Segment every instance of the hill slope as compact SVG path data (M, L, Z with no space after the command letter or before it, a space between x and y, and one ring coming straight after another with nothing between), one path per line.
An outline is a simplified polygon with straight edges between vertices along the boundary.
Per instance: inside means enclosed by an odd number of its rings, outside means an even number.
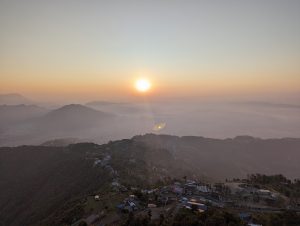
M54 125L61 130L66 130L76 128L82 129L85 128L90 128L94 125L95 126L101 123L105 122L105 120L111 119L114 115L98 111L93 109L82 105L76 104L72 104L70 105L66 105L58 109L52 111L47 114L41 118L38 122L44 126L48 126Z
M41 116L47 112L47 109L38 106L32 105L26 105L20 104L22 105L0 105L0 125L5 126L5 125L9 126L13 124L21 123L27 120L29 120L36 117L40 117Z
M101 169L94 168L92 160L85 159L85 150L80 150L80 146L67 148L37 147L24 146L22 147L3 149L0 150L0 167L1 165L0 176L1 180L0 187L0 218L3 225L40 225L38 222L42 220L47 220L47 217L59 210L63 209L66 204L77 198L81 198L105 184L109 177L106 172ZM85 144L85 149L93 150L94 145ZM76 208L75 204L72 208ZM53 216L52 220L56 219Z
M292 177L300 177L299 155L300 139L273 139L265 140L246 136L242 136L231 139L222 140L199 137L180 137L165 135L157 135L149 134L142 136L137 136L131 139L115 141L102 145L87 143L75 144L64 147L22 146L14 148L0 148L0 218L5 225L55 225L70 224L83 215L84 211L81 201L94 192L101 190L105 193L110 186L111 182L116 180L127 187L147 187L151 184L171 178L180 178L184 176L216 180L237 177L244 177L248 174L255 173L274 174L279 173ZM99 160L104 161L99 166L95 163Z
M283 174L292 178L300 178L300 165L298 164L300 160L300 139L285 138L281 139L261 139L248 136L240 136L233 139L214 139L199 137L188 136L182 137L163 135L156 135L150 134L143 136L137 136L132 139L146 143L148 147L162 148L168 150L172 153L173 157L187 163L191 167L196 168L201 175L212 178L221 179L237 177L244 177L248 174L253 173L276 174Z
M95 110L86 106L75 104L71 104L51 111L43 110L45 111L38 110L41 108L30 106L6 106L0 107L0 113L2 108L4 113L7 112L11 113L6 117L4 115L0 115L0 127L5 125L6 129L0 130L0 146L32 144L39 144L48 140L50 140L67 137L82 138L84 139L91 138L96 134L102 134L106 133L105 128L109 128L111 122L115 119L114 115ZM10 116L13 120L7 120ZM13 114L13 109L15 113Z
M180 162L173 159L168 151L149 149L142 143L134 140L121 140L101 146L89 143L76 144L65 147L23 146L12 148L0 148L0 164L1 168L0 173L0 219L4 225L57 225L70 224L78 218L81 218L84 213L81 201L94 192L109 188L112 181L117 180L122 184L129 186L145 187L166 176L171 175L184 175L185 171L179 170ZM103 165L95 165L95 160L106 158L109 160ZM159 154L160 160L155 159Z

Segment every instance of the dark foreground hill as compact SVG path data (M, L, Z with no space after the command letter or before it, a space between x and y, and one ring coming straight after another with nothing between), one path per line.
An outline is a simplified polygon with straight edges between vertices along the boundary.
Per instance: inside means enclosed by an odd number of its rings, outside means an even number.
M112 182L116 181L127 187L147 187L154 183L172 178L180 178L184 176L211 179L221 179L245 176L249 173L257 173L272 174L281 173L290 177L300 177L299 155L300 145L300 139L277 139L265 140L248 137L239 137L232 139L221 140L198 137L180 137L150 134L142 136L137 136L129 140L114 141L104 145L98 145L89 143L73 144L66 147L22 146L14 148L0 148L0 220L3 225L57 225L70 224L83 215L84 211L81 201L89 195L99 192L105 195L110 188Z
M84 196L93 191L99 187L108 180L108 176L105 172L92 167L93 163L89 160L85 160L85 151L80 151L75 148L43 147L36 147L25 146L16 148L0 149L0 225L30 225L35 225L40 221L47 218L58 209L63 209L66 202L71 201L75 198ZM90 148L87 144L86 149Z
M87 143L75 144L64 147L28 146L22 146L14 148L0 148L0 215L1 223L5 225L57 225L70 224L75 220L74 216L81 217L84 211L79 201L83 199L97 191L104 193L109 189L112 182L116 180L127 186L146 187L155 182L171 175L175 177L181 177L186 174L191 174L185 170L181 163L173 158L167 150L150 149L141 142L132 140L122 140L99 146L95 144ZM97 160L103 161L98 165Z

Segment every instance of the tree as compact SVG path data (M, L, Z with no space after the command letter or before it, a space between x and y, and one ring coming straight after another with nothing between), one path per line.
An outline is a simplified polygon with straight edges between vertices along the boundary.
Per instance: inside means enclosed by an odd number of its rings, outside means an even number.
M160 217L159 225L162 225L164 222L164 218L165 220L164 213L163 215L161 212Z
M81 221L78 225L79 226L88 226L88 225L85 221Z
M152 213L152 212L149 208L148 212L148 216L151 221Z

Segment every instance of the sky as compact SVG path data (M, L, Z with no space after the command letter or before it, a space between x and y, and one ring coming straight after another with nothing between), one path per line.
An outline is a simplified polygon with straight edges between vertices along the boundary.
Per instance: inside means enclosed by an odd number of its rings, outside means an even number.
M182 97L189 98L212 97L216 98L244 96L251 99L262 99L270 97L284 97L299 100L300 94L300 0L235 0L212 0L208 1L194 0L154 0L150 1L138 0L133 1L57 0L48 1L38 0L0 0L0 93L21 93L35 99L54 100L102 100L134 99L140 96L133 88L134 81L143 76L152 82L152 90L145 95L157 99Z

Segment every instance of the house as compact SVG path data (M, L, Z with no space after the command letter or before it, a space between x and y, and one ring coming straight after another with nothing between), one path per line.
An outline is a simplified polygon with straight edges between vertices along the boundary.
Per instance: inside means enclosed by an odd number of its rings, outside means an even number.
M188 198L184 197L182 197L180 201L181 203L186 204L188 202Z
M118 205L117 206L118 209L124 212L132 212L138 209L136 202L136 201L131 200L130 198L126 198L123 202L124 203L121 203Z
M174 184L174 186L172 188L172 192L178 194L182 194L184 190L183 188L179 186Z
M159 191L159 189L145 189L140 191L144 194L151 194L155 193Z
M209 187L205 185L200 185L195 188L200 192L205 193L209 193L210 191Z
M136 204L133 202L132 201L128 201L129 206L134 210L136 208Z
M245 222L249 222L251 218L251 215L249 213L241 212L243 213L239 213L239 215L240 219L244 221Z
M149 208L156 208L158 206L155 204L150 203L146 206Z
M114 187L119 187L120 185L120 183L116 181L114 181L110 184Z
M104 161L108 162L109 161L111 160L111 156L110 155L106 155L103 160Z
M185 206L184 207L188 209L194 209L199 211L200 209L200 212L206 211L207 210L207 206L205 204L199 203L194 200L192 201L187 202Z
M99 195L95 195L94 198L95 201L100 201L100 196Z
M99 159L95 159L94 163L94 167L95 166L99 164L101 164L102 161Z
M130 190L133 191L137 191L140 190L136 187L130 187Z
M188 180L190 179L186 180L186 184L195 185L197 184L197 182L193 180Z
M132 201L136 200L136 196L132 194L130 195L129 196L129 200Z
M259 195L267 195L265 196L270 195L272 194L270 190L262 189L258 189L257 192Z

